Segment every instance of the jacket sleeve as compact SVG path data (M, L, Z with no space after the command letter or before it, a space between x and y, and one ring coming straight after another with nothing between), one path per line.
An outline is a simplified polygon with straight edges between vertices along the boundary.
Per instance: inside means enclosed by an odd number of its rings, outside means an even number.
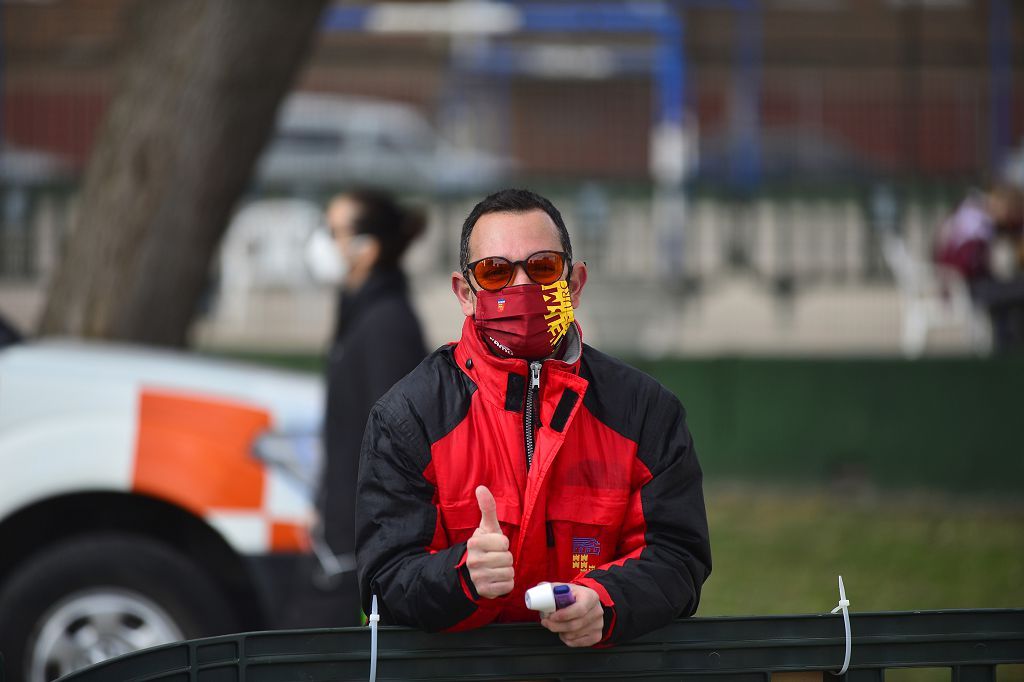
M604 645L630 639L668 624L674 618L693 615L699 602L701 587L711 571L710 544L702 488L702 474L685 421L685 412L675 396L664 396L653 402L652 412L645 421L638 445L638 475L635 479L621 533L618 555L615 560L599 566L573 581L596 590L606 610Z
M382 622L436 631L455 627L478 609L467 591L459 570L466 548L464 543L436 551L430 549L436 534L440 533L434 486L426 476L430 461L429 441L422 432L410 426L410 421L387 408L388 395L371 410L364 436L360 458L356 505L356 540L357 570L363 610L370 614L371 595L377 595Z

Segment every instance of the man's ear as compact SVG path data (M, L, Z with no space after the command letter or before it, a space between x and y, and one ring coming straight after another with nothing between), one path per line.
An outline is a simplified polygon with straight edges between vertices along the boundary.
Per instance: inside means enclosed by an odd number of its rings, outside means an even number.
M465 277L461 273L453 271L451 282L452 289L459 302L461 309L465 316L470 317L475 314L475 307L476 297Z
M573 308L576 309L580 307L581 295L587 281L588 275L586 263L582 261L573 264L573 268L568 281Z

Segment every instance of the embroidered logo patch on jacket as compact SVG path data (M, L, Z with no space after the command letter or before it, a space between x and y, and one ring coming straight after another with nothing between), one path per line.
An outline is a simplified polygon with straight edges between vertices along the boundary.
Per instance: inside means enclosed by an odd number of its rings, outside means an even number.
M596 538L580 537L573 537L572 564L572 568L582 571L589 571L597 566L591 563L590 558L600 554L601 550L600 542Z

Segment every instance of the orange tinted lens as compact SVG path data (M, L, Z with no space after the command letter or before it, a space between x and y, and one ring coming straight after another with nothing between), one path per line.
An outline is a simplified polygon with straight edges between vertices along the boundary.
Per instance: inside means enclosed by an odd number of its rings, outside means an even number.
M561 277L563 269L563 260L560 254L553 252L542 252L531 257L528 261L526 265L527 272L532 280L540 284L550 284L556 281Z
M474 267L473 273L479 284L484 288L490 290L500 289L506 285L510 279L511 269L511 264L507 261L503 259L493 258L488 258L480 261Z

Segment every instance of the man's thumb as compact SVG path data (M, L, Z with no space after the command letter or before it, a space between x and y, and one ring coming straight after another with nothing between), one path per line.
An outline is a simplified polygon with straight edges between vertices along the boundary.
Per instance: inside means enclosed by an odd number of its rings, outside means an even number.
M476 496L481 513L480 529L486 532L496 533L500 533L501 529L496 514L496 504L493 495L486 486L481 485L476 488Z

